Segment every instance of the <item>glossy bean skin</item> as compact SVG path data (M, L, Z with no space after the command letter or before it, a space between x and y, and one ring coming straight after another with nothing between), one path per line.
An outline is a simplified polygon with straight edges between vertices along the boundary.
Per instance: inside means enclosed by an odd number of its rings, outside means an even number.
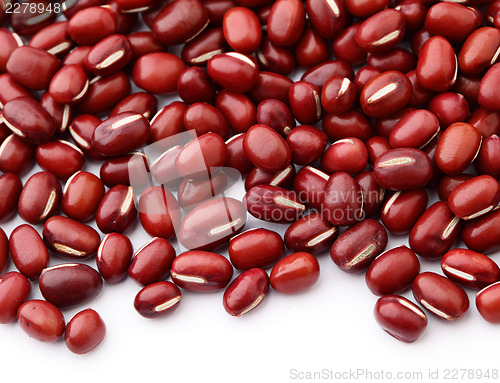
M350 227L343 232L333 244L330 251L330 255L334 263L343 271L349 273L359 273L368 268L371 262L380 254L384 251L387 245L388 239L386 230L379 222L372 219L366 219Z
M146 54L164 51L165 47L159 42L155 38L151 31L139 31L129 34L126 36L131 46L132 60L133 61Z
M447 202L441 201L433 204L422 214L415 224L410 233L409 244L413 251L422 257L432 259L439 258L447 252L452 246L460 234L462 229L462 224L459 218L454 215L448 207Z
M20 46L24 45L24 44L18 35L4 28L0 29L0 40L2 48L0 50L0 72L5 74L6 70L6 65L9 58L13 51Z
M195 179L205 179L216 172L220 167L224 166L227 159L227 147L222 137L214 133L205 133L186 145L179 154L175 161L176 168L180 175L186 178Z
M296 126L295 120L289 107L281 101L274 99L266 99L259 103L256 114L257 122L259 124L268 126L282 135L285 136Z
M457 176L444 176L440 181L438 185L438 194L439 198L443 201L447 201L452 191L458 186L468 180L472 179L474 176L465 173Z
M109 283L116 283L122 280L127 274L128 268L130 264L133 253L133 249L131 241L124 235L117 233L110 233L105 236L99 246L96 258L96 264L99 271L104 280Z
M184 114L188 106L183 102L175 101L160 109L151 121L151 133L150 142L156 142L181 132L185 131L183 120Z
M199 34L209 23L208 12L200 1L196 0L183 0L168 4L159 14L155 19L151 28L155 36L163 45L168 45L184 43Z
M417 77L420 84L426 89L437 92L442 92L451 88L456 81L457 71L457 60L452 47L447 40L440 36L434 36L425 42L420 51L416 71Z
M0 146L0 171L7 173L22 174L32 167L35 156L35 146L26 142L13 133L5 139Z
M88 71L97 76L108 76L120 70L128 64L132 58L132 52L130 42L125 36L119 34L115 34L105 38L98 43L89 51L85 60L85 66Z
M306 10L310 21L313 27L321 37L328 39L332 39L342 31L346 23L346 16L345 5L340 1L336 0L332 1L316 0L306 0Z
M211 81L206 70L198 67L191 67L186 69L180 74L177 85L177 92L182 100L188 104L193 104L197 102L206 102L213 104L215 98L216 90L214 85Z
M476 157L480 148L482 140L481 134L472 125L465 123L455 123L448 127L443 133L439 141L436 151L436 163L439 169L448 175L453 176L463 173Z
M232 92L239 93L244 93L249 91L256 85L258 78L258 69L255 63L247 56L240 53L232 52L227 53L222 53L214 56L207 62L207 70L210 77L218 84Z
M9 248L13 262L17 269L28 278L32 280L38 279L42 270L48 266L49 260L49 253L42 239L36 230L32 227L28 225L22 225L13 230L9 238Z
M305 210L305 206L300 201L295 192L277 186L265 185L257 185L248 191L245 196L243 202L248 212L258 219L277 223L292 222L296 221Z
M218 254L204 251L192 250L179 255L174 261L172 265L171 272L172 279L175 284L184 289L197 292L211 292L220 290L225 288L229 283L233 274L233 268L229 261L224 257Z
M288 77L270 72L261 71L258 75L255 85L248 93L249 98L256 104L260 103L263 99L274 98L287 103L288 101L288 96L290 88L293 83Z
M37 101L30 97L19 97L5 104L2 112L3 122L17 135L27 142L34 144L38 144L48 140L56 133L56 127L52 118L49 114Z
M380 215L383 202L385 197L386 191L378 185L375 179L374 171L367 171L356 175L355 180L360 186L363 197L363 208L364 216L370 218L377 217Z
M446 253L441 260L441 268L446 276L455 282L464 286L475 289L482 289L500 280L500 269L494 261L488 257L480 253L466 249L453 249Z
M482 175L489 175L495 178L500 178L500 161L498 161L499 155L500 145L500 141L497 135L493 135L489 137L484 138L482 143L481 148L475 161L475 166L478 173Z
M96 213L96 224L103 233L119 232L119 233L123 232L129 228L135 220L137 215L137 210L135 204L134 196L132 187L128 187L124 185L117 185L107 191L101 200Z
M366 274L365 279L368 287L373 294L380 296L399 293L409 287L420 272L420 263L415 253L404 245L385 252L376 258L371 264Z
M469 308L469 300L465 291L459 286L445 277L431 272L424 272L416 277L412 284L412 291L415 298L418 301L428 310L433 314L442 319L449 320L457 320L461 318Z
M269 289L269 278L267 274L264 270L257 268L252 268L239 275L225 290L223 298L223 304L224 308L228 314L238 317L246 314L250 311L254 309L260 304L267 294Z
M432 35L438 35L442 36L451 42L464 42L470 34L481 24L476 12L472 9L460 4L450 3L438 3L429 8L425 20L425 29Z
M470 109L469 105L465 97L458 93L450 92L446 92L435 95L430 101L428 106L430 111L438 118L441 128L444 130L453 123L465 121L469 115Z
M489 254L500 249L500 243L498 233L500 214L500 210L497 209L477 219L468 221L464 226L462 237L466 246L470 249L483 254Z
M63 191L61 206L63 213L69 217L81 222L85 222L95 216L99 205L105 193L104 185L100 179L91 173L81 171L76 173L67 181Z
M224 89L219 91L215 100L215 106L223 115L232 130L238 133L245 133L249 128L257 123L256 118L256 107L248 97L245 94L235 93Z
M245 190L248 191L255 186L260 185L265 185L276 186L289 189L292 186L296 173L294 165L289 165L288 167L281 171L274 173L264 171L260 168L254 167L252 169L248 174L245 180Z
M76 104L83 98L88 90L89 84L89 80L85 71L82 67L76 64L70 64L62 67L53 77L48 87L50 96L57 102L63 104Z
M17 210L18 201L23 187L21 180L16 174L10 173L6 173L1 175L0 176L0 188L3 192L3 197L0 201L0 221L6 220L12 216ZM0 273L2 268L0 266Z
M297 81L291 85L288 94L290 108L296 120L303 124L314 124L320 120L322 116L322 110L320 96L321 92L319 88L315 85L306 81Z
M497 53L500 43L500 32L498 29L489 27L484 27L478 29L468 36L467 40L464 43L458 55L458 64L461 72L468 75L477 77L484 73L490 66L494 64Z
M276 264L273 268L270 275L270 283L272 288L280 293L287 294L296 294L304 291L310 288L316 283L319 278L320 270L319 264L316 258L308 252L297 252L285 257Z
M122 70L112 75L104 77L96 77L91 80L88 91L83 99L78 105L78 109L81 113L88 114L99 114L111 109L119 102L129 95L131 90L130 81L128 77Z
M107 156L116 156L123 155L140 147L148 141L150 134L150 125L146 118L141 114L129 112L125 112L118 115L111 117L104 121L95 129L92 139L92 147L101 154Z
M396 295L390 295L379 298L375 306L374 313L376 320L383 330L402 342L409 343L415 342L422 334L425 330L427 326L427 317L423 311L416 305L404 297Z
M479 312L484 319L489 322L495 324L500 323L499 307L500 303L500 284L497 282L485 288L476 294L476 306Z
M367 54L357 43L356 40L356 35L359 28L362 22L357 22L347 27L333 40L333 44L332 46L335 57L340 60L344 61L352 65L359 64L366 60Z
M36 159L41 168L53 174L58 178L64 180L68 179L83 167L85 159L83 151L68 141L62 140L54 140L38 145L36 151ZM66 165L63 167L59 166L62 162Z
M14 271L3 274L0 278L0 324L6 324L16 320L18 308L29 298L31 290L31 284L25 276L17 272Z
M129 267L128 268L128 275L136 282L144 286L164 280L168 275L173 262L176 256L175 248L166 240L162 238L155 237L136 252L133 257Z
M185 247L189 249L211 251L216 249L227 243L230 238L241 231L246 223L246 214L245 207L243 203L235 199L227 197L220 197L206 201L195 208L185 216L180 225L177 235L178 241Z
M89 266L82 264L68 263L70 264L62 264L44 269L40 275L39 284L40 290L44 298L49 302L60 308L64 308L74 306L90 300L99 294L102 288L103 282L99 273L94 269Z
M326 147L328 140L328 136L322 131L310 125L302 125L293 129L287 136L286 141L291 151L293 163L299 165L309 165L311 164L320 158Z
M14 77L7 73L5 73L0 75L0 88L1 92L0 97L0 104L2 107L8 102L16 98L23 97L33 97L33 93L26 87L20 84Z
M60 61L53 55L40 49L29 46L23 46L16 49L10 56L6 66L7 72L13 76L18 82L27 87L34 90L42 90L47 88L51 79L60 67Z
M304 29L306 18L305 6L300 1L294 0L279 0L272 6L267 23L267 30L269 39L274 43L281 46L287 46L294 45L299 39Z
M294 252L307 252L313 254L318 254L329 248L337 238L339 234L338 228L330 223L319 213L312 213L299 219L288 227L284 235L284 241L287 248Z
M222 28L212 28L206 30L185 44L181 52L181 56L184 62L190 65L202 66L207 64L208 61L214 56L225 52L227 48L227 44L224 38Z
M69 21L68 28L68 32L72 40L81 45L94 45L107 36L111 35L117 31L117 18L110 6L106 7L92 6L92 7L81 9L73 15Z
M275 172L283 169L289 165L291 161L291 151L285 140L279 134L269 127L265 125L258 124L251 127L245 135L243 143L243 148L250 161L256 166L264 170L271 172ZM266 145L262 145L265 141Z
M229 126L222 113L216 108L204 102L198 102L188 107L184 114L183 121L185 131L194 130L198 136L201 136L210 133L219 135L224 140L229 138Z
M86 309L76 314L67 324L64 338L67 348L75 354L84 354L93 350L104 340L106 332L106 327L104 322L98 313L91 309Z
M100 242L100 237L98 232L91 227L78 222L69 218L61 216L55 216L50 218L45 222L42 234L45 243L50 250L60 255L75 259L84 259L96 253Z
M327 43L313 27L306 25L303 34L294 47L294 54L297 65L303 68L310 68L320 64L329 59L329 49Z
M186 67L182 60L172 54L164 52L156 52L141 56L134 64L132 75L133 80L136 85L148 92L161 95L170 94L176 91L179 76Z
M285 251L283 241L279 234L267 229L261 228L259 229L252 229L244 232L232 238L229 243L229 247L228 251L230 260L234 267L239 270L248 270L254 268L266 269L272 266L283 256Z
M188 211L199 205L201 203L211 198L221 194L227 187L228 183L228 177L225 172L220 171L204 180L194 180L184 179L181 183L178 189L177 196L179 204L184 210Z
M417 59L415 55L409 51L401 48L395 48L385 53L375 54L370 54L367 58L367 62L368 66L372 67L379 70L383 72L387 71L394 70L404 73L407 73L416 68Z
M21 218L27 222L33 224L39 224L44 222L50 217L56 214L60 207L62 192L60 183L54 175L48 172L39 172L30 177L24 186L19 198L18 207L18 211Z
M153 185L145 190L142 194L139 203L139 217L141 224L148 234L152 236L167 239L173 238L180 225L181 219L180 207L176 199L171 192L160 186Z
M253 165L246 155L243 148L244 133L240 133L235 135L226 141L228 156L225 166L231 168L238 170L240 174L245 175L249 173L254 167Z
M456 187L450 194L448 198L448 204L452 212L458 217L465 220L474 219L487 213L496 207L500 201L500 186L497 180L490 176L486 175L482 175L469 180Z
M149 285L140 290L134 300L134 307L139 314L146 318L155 318L164 316L171 313L177 309L181 301L181 291L174 283L167 281L161 281Z
M59 58L63 58L73 48L74 44L69 35L68 30L68 21L59 21L42 29L33 36L29 42L29 45L33 47L42 49Z
M340 114L349 110L353 105L356 99L357 94L355 86L347 77L337 75L329 78L325 83L322 89L321 96L321 102L323 106L328 113Z
M335 141L349 137L355 137L363 141L364 141L373 136L374 130L372 124L365 115L356 108L353 108L348 111L340 115L330 114L325 115L322 121L322 129L329 137L331 139Z
M0 229L0 273L2 273L6 267L8 262L9 262L9 247L8 238L3 229Z
M482 79L480 84L478 98L478 102L480 106L488 110L496 111L500 111L500 104L499 100L500 96L498 88L499 85L500 63L492 66L486 73Z
M310 83L316 86L321 91L323 86L327 80L331 77L335 75L340 75L348 78L353 81L354 77L354 72L351 66L347 63L343 61L339 60L330 60L311 68L304 73L301 78L301 81L305 81Z
M329 178L329 175L322 171L311 166L305 166L299 170L294 180L293 189L297 194L299 198L299 200L306 204L309 208L319 211L322 209L325 195L325 186Z
M389 71L381 74L369 81L363 88L360 98L360 103L363 110L368 116L378 118L386 117L402 109L410 100L412 93L412 86L410 80L405 75L400 72L394 71Z
M331 146L325 151L321 159L321 166L325 172L332 174L338 172L345 172L351 174L357 174L365 170L368 163L368 153L365 144L357 138L353 137L350 137L333 142Z
M158 158L152 163L150 169L155 181L162 185L168 189L178 187L182 181L183 178L179 174L175 165L175 160L183 148L181 145L176 145L166 151Z
M356 33L356 41L359 46L366 51L372 53L381 53L386 52L393 48L403 39L405 30L405 19L401 12L391 9L385 9L375 14L363 22Z
M372 166L378 157L391 149L390 142L386 137L378 136L373 136L366 141L366 145L368 153L369 158L369 162Z
M400 190L410 190L424 186L431 181L433 173L432 163L429 157L423 152L417 149L411 148L397 148L389 151L379 156L375 162L374 167L375 176L378 184L385 189Z
M500 135L500 112L489 111L483 108L479 108L472 112L467 121L467 122L476 128L481 134L485 138L489 137L493 135Z
M423 188L416 189L403 191L398 191L385 201L381 211L381 220L387 230L394 234L399 235L409 233L417 221L426 209L428 201L428 196L427 191Z
M250 54L255 51L259 47L262 36L262 32L259 21L254 12L247 8L243 7L235 7L224 13L223 26L223 32L226 40L231 47L236 51L246 54Z
M57 307L50 303L42 300L34 299L23 303L19 308L17 314L17 318L20 325L24 332L31 337L42 342L51 343L55 342L61 338L65 330L65 323L64 316Z
M390 145L394 148L399 147L411 147L421 149L434 138L441 128L437 117L432 113L424 109L420 109L411 112L404 116L394 127L391 131L389 138Z
M348 226L353 224L363 218L363 196L361 188L354 178L347 173L343 172L332 174L325 185L321 201L324 215L328 221L337 226Z

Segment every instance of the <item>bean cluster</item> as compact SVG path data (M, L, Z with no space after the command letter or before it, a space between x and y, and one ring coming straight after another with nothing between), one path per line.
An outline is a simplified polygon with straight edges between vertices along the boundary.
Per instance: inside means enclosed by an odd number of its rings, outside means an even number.
M316 255L329 251L333 262L345 273L365 273L367 286L378 298L373 315L384 330L404 343L416 341L428 325L425 311L445 320L459 320L469 308L469 300L464 288L477 289L476 306L485 321L500 323L500 267L486 255L500 249L500 62L500 1L468 0L459 3L428 0L94 0L62 1L59 17L49 0L28 0L18 7L8 0L0 1L0 57L0 220L9 220L16 212L25 222L8 235L0 228L0 273L11 258L17 270L0 275L0 324L16 320L29 336L51 343L63 337L71 352L88 353L102 342L107 328L98 313L89 308L78 313L66 324L61 310L84 303L98 295L105 283L117 283L128 276L142 286L133 305L144 318L170 315L181 302L181 289L202 292L224 290L223 306L230 315L240 316L257 307L271 289L284 294L300 293L317 283L320 271ZM248 213L259 220L288 224L284 237L266 227L244 231ZM136 251L126 234L138 219L152 240ZM443 274L421 272L419 257L440 260ZM388 234L409 234L409 245L387 250ZM243 176L246 193L242 201L225 195L226 191ZM99 176L83 170L86 162L102 162ZM180 100L158 107L159 96L178 94ZM44 300L30 299L32 280L37 282ZM35 162L44 170L31 175L23 185L20 177L32 170ZM410 288L420 306L397 294ZM431 191L436 190L441 200L427 207ZM171 241L176 241L187 250L177 256ZM97 270L81 262L95 256ZM54 256L67 262L47 267ZM460 238L468 248L452 249ZM214 252L227 247L229 258ZM93 220L103 236L88 224ZM132 83L143 91L132 93ZM234 269L242 272L233 280Z

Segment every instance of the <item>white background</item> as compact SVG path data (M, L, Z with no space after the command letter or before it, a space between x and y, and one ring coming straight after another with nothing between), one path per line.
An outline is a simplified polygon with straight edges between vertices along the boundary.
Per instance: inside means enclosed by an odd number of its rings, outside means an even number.
M271 291L259 307L241 318L230 317L222 307L222 291L213 293L194 293L183 291L180 307L171 315L158 319L147 319L140 316L133 307L134 297L141 287L129 278L116 285L105 284L99 296L88 304L63 312L67 322L76 313L88 307L95 309L103 318L107 326L106 338L98 348L86 355L74 355L66 348L62 340L52 344L44 344L28 337L15 322L0 326L0 368L2 382L14 380L43 382L56 381L82 382L111 380L117 382L124 380L138 382L280 382L299 381L299 374L325 371L324 381L334 381L328 373L344 374L342 381L368 381L362 371L373 373L373 381L390 372L394 381L462 381L463 371L445 376L447 370L460 369L483 370L500 369L500 327L485 322L475 309L475 291L468 290L471 307L461 320L449 323L428 314L428 327L420 339L411 345L399 342L380 329L373 316L373 308L377 299L366 287L363 275L350 275L339 271L326 252L318 256L321 272L319 282L307 292L289 296ZM137 222L135 227L127 232L136 250L151 239ZM264 223L249 217L246 228L267 227L282 234L287 226ZM8 234L22 222L18 216L0 225ZM388 249L407 243L407 236L390 238ZM439 262L422 261L422 270L440 271ZM99 164L87 162L84 169L98 174ZM422 374L413 378L398 379L397 372ZM37 283L33 283L32 298L41 298ZM52 255L51 265L68 261ZM158 107L165 105L173 99L162 98ZM37 167L22 179L24 184L29 175L41 170ZM244 193L241 188L233 193L241 199ZM85 262L95 268L95 258ZM410 290L402 294L413 300ZM429 379L429 370L436 378L436 369L438 379ZM472 379L489 383L494 379ZM349 379L360 370L357 380ZM498 263L500 254L491 256ZM11 262L7 270L15 270ZM179 253L178 245L173 243Z

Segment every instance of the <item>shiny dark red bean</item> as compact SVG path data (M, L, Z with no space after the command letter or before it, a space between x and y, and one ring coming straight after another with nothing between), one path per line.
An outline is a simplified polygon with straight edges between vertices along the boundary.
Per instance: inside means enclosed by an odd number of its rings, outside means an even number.
M306 18L306 13L304 5L300 1L294 0L279 0L272 6L267 23L267 32L270 40L274 43L281 46L290 46L295 44L299 39L304 29Z
M229 45L236 51L246 54L250 54L258 49L262 36L262 30L258 18L252 10L244 7L235 7L225 12L222 25L224 36Z
M0 76L0 105L2 108L8 102L16 98L23 97L33 97L32 93L29 89L17 82L10 74L6 73L1 75Z
M167 281L161 281L149 285L140 290L134 300L134 307L139 314L147 318L157 318L173 312L178 308L181 300L181 291L174 283Z
M281 101L274 99L266 99L259 103L257 107L256 114L257 124L266 125L284 136L288 135L296 125L294 117L286 104Z
M252 126L257 123L256 118L256 107L250 99L246 95L238 93L231 92L227 90L221 90L217 95L215 101L215 106L223 115L232 130L238 133L244 133Z
M327 39L332 39L339 33L342 31L346 23L346 17L345 6L341 1L335 0L331 1L319 0L306 0L306 10L313 28L317 31L320 36Z
M323 205L323 213L328 221L337 226L346 226L351 225L362 219L364 214L363 209L363 194L359 185L352 176L344 172L339 172L330 176L324 188Z
M115 34L105 38L98 43L89 51L85 60L85 66L88 71L97 76L107 76L112 74L125 67L132 58L132 52L130 43L125 36L119 34Z
M451 45L447 40L440 36L434 36L425 42L420 51L416 71L417 77L420 84L425 88L432 91L441 92L445 91L451 88L456 81L457 71L457 60Z
M452 246L461 233L462 228L462 224L459 218L454 215L449 208L446 202L442 201L433 204L422 214L415 224L410 233L409 240L409 244L412 250L419 255L424 258L434 259L439 258L447 252Z
M366 147L362 141L353 137L335 141L324 153L321 159L321 165L324 171L330 174L333 174L337 172L345 172L351 174L356 174L364 171L368 163L368 153Z
M68 21L61 21L45 27L35 34L29 41L29 45L36 48L42 49L60 58L65 56L73 47L74 44L69 35L68 30Z
M23 186L20 178L16 174L10 173L6 173L1 175L0 176L0 190L2 190L2 198L0 201L0 221L3 221L11 217L17 210L18 202ZM4 267L0 267L0 274L3 268ZM0 266L4 263L0 260Z
M55 342L61 338L65 330L65 322L64 317L60 310L57 307L50 303L42 300L34 299L23 303L19 308L17 314L17 318L20 326L27 335L42 342L52 343Z
M150 31L139 31L127 35L131 48L132 57L132 61L136 60L140 57L147 54L152 53L160 52L165 50L164 46L156 40L152 32Z
M477 13L471 8L464 5L444 2L436 4L429 8L425 20L425 29L432 35L438 35L442 36L452 43L462 42L466 40L469 35L481 24L482 20L479 19Z
M133 249L132 244L126 236L118 233L111 233L106 235L100 244L97 252L96 263L98 270L105 281L109 283L116 283L122 280L127 274L128 268L130 264L133 253Z
M61 186L57 178L52 174L48 172L39 172L30 177L24 186L19 198L18 207L19 214L22 219L32 224L38 224L42 223L59 211L62 194Z
M384 251L387 245L388 239L386 230L378 221L371 219L366 219L350 227L343 232L333 244L330 251L330 255L334 263L343 271L350 273L358 273L368 268L371 262L380 254Z
M337 59L342 60L352 65L356 65L361 63L366 60L367 54L357 43L355 38L358 30L362 22L358 22L351 25L346 28L333 40L333 44L332 46L334 55Z
M17 272L14 271L3 274L0 278L0 324L6 324L16 320L18 308L29 298L31 290L31 284L25 276Z
M36 159L41 168L53 174L63 180L67 179L80 170L84 164L84 154L80 149L70 142L62 140L54 140L38 145L36 151ZM62 162L65 166L61 167Z
M101 7L97 6L92 6L78 11L70 18L68 26L68 32L73 41L81 45L94 45L106 37L111 35L117 31L117 17L110 6L105 6Z
M292 52L288 47L279 46L271 42L267 36L264 36L261 44L256 53L256 57L259 63L259 67L264 70L287 76L292 73L296 66L296 61Z
M320 64L328 60L330 53L328 45L325 39L321 37L317 31L312 26L306 26L302 35L298 42L295 44L294 49L295 60L300 67L305 68L310 68Z
M446 253L441 260L441 268L446 276L458 284L475 289L482 289L500 280L500 269L494 261L488 257L480 253L466 249L453 249Z
M469 35L463 44L458 55L458 65L461 72L466 75L477 77L481 75L498 60L498 50L500 47L500 32L498 29L489 27L484 27L478 29Z
M180 287L190 291L203 292L208 292L217 291L225 288L229 283L233 274L233 268L229 261L221 255L205 251L193 250L179 255L173 262L171 270L172 281Z
M4 105L2 113L3 122L17 135L29 143L36 144L49 140L54 135L56 128L54 121L47 111L46 112L37 101L30 97L21 97L10 101Z
M156 237L136 251L128 268L128 275L138 283L145 286L164 280L168 275L173 262L176 256L175 249L166 239Z
M248 270L254 268L259 268L264 269L273 266L284 254L284 245L281 236L277 233L267 229L261 228L259 229L252 229L244 232L232 238L230 242L228 251L231 262L236 269L243 270Z
M464 226L462 237L467 247L474 251L486 254L496 251L500 248L499 235L498 229L499 229L500 210L497 209L475 220L468 221Z
M319 213L312 213L299 219L288 227L284 235L284 241L288 249L294 252L307 252L313 254L320 253L329 248L337 238L339 233L339 229L330 223Z
M322 121L322 130L334 141L335 141L349 137L355 137L363 141L365 141L373 135L374 131L372 124L365 115L356 108L353 108L348 111L340 115L332 114L326 114Z
M496 111L500 111L500 93L499 89L500 67L500 63L492 66L486 73L482 79L480 84L478 98L478 102L480 106L488 110Z
M52 78L60 66L60 61L53 55L41 49L35 48L28 46L21 46L14 51L10 56L6 66L7 71L17 81L28 88L36 90L42 90L47 88Z
M181 145L176 145L166 151L151 164L150 169L155 181L167 189L176 188L179 186L183 179L183 177L179 174L175 165L175 160L183 148Z
M373 171L367 171L357 175L354 180L360 185L363 198L363 209L365 217L375 217L380 215L381 210L385 195L385 189L382 188L377 184L374 173Z
M96 213L96 223L100 230L104 233L118 232L121 233L127 230L135 221L137 214L134 195L132 187L123 185L117 185L107 191L101 200Z
M365 279L368 287L373 294L381 296L385 295L398 293L404 290L410 286L419 273L420 269L420 263L415 253L404 245L385 252L379 256L371 263L366 275Z
M391 149L391 147L388 139L384 137L380 136L373 136L366 141L366 147L368 152L369 160L370 164L373 165L378 157Z
M300 201L296 193L280 187L268 185L258 185L249 190L244 197L244 203L249 213L255 217L262 220L279 223L296 221L305 210L305 206Z
M481 134L485 138L491 136L495 134L500 136L500 112L489 111L483 108L479 108L472 112L467 122L476 128Z
M416 68L417 59L415 55L408 51L402 48L395 48L387 52L376 54L372 54L368 55L367 60L367 65L374 68L378 69L382 72L394 70L404 73L410 72Z
M464 182L473 178L473 176L469 174L464 173L457 176L443 176L440 181L438 185L438 194L439 198L443 201L447 201L449 196L454 189L458 186Z
M410 80L402 73L395 71L389 71L381 74L370 81L365 85L361 93L360 100L361 107L365 113L371 117L379 118L386 117L402 109L410 100L412 93L412 86Z
M495 324L500 323L500 318L499 311L500 301L499 297L500 295L499 291L500 283L494 283L477 293L476 298L476 306L479 312L484 319L489 322Z
M184 210L189 211L203 202L222 193L228 187L228 177L224 171L220 171L212 175L209 175L206 179L200 180L196 180L184 179L178 188L177 197L179 204Z
M328 140L327 135L322 131L310 125L302 125L293 129L287 136L286 141L292 153L292 162L298 165L307 165L311 164L320 158L326 147Z
M249 98L256 104L260 103L264 99L272 98L277 99L285 103L288 102L289 89L294 82L285 76L270 72L259 72L255 85L248 93Z
M430 101L428 106L430 111L437 117L443 130L455 122L465 121L469 115L470 109L469 105L465 97L459 93L449 92L441 93L433 97Z
M150 142L154 143L163 139L185 131L183 119L187 106L185 103L179 101L175 101L160 109L151 121L151 133Z
M429 311L433 314L442 319L449 320L456 320L461 318L469 308L469 300L465 291L459 286L447 278L437 274L429 272L425 272L416 277L412 284L412 290L416 300Z
M106 327L104 322L97 312L91 309L86 309L76 314L67 324L64 338L67 348L75 354L84 354L89 352L96 348L104 339L106 332Z
M357 92L354 84L346 77L337 75L329 78L325 83L322 89L321 98L321 102L323 106L328 113L339 114L346 112L353 106L357 96Z
M377 0L373 1L365 0L346 0L345 3L346 8L349 13L360 18L367 18L386 8L389 3L387 0Z
M297 81L290 86L288 97L291 111L292 111L293 115L297 121L302 124L314 124L320 120L322 116L322 111L319 88L315 85L305 81Z
M185 44L181 52L181 56L184 62L190 65L194 65L201 66L206 65L209 60L214 56L226 52L227 44L224 38L222 28L214 28L206 30Z
M110 117L126 112L131 112L141 114L148 120L152 118L156 114L157 110L157 101L156 97L148 93L144 92L138 92L132 94L121 101L114 107L110 113Z
M258 69L255 63L247 56L240 53L232 52L227 53L223 53L212 57L207 64L207 70L209 75L216 83L232 92L239 93L244 93L252 89L257 84L258 76Z
M7 71L6 66L8 60L13 51L17 48L24 45L24 43L20 37L15 33L4 28L0 28L0 47L1 45L0 52L0 73L4 73Z
M361 48L368 52L375 53L381 53L386 52L395 47L404 38L405 30L405 19L402 13L393 9L386 9L378 12L363 22L356 33L356 41Z
M482 143L481 148L475 161L475 166L478 173L482 175L489 175L495 178L500 178L500 138L496 135L492 135L492 136L485 138Z
M232 198L225 197L221 197L206 201L195 208L185 216L181 223L177 236L180 243L185 247L189 249L202 250L214 250L227 243L228 239L242 230L246 222L246 213L244 204Z
M424 312L416 305L404 297L396 295L390 295L379 298L375 306L374 313L376 320L383 330L389 334L402 342L411 343L417 340L422 334L427 326L427 318Z
M215 99L216 91L215 87L207 73L204 69L197 67L188 67L180 74L177 85L177 93L182 100L188 104L193 104L199 102L213 103Z
M285 257L274 266L271 272L270 279L270 283L273 289L280 293L287 294L294 294L302 292L310 288L316 283L319 278L320 270L319 263L315 257L309 253L305 252L297 252Z
M50 96L57 102L63 104L76 104L84 97L88 90L89 82L87 75L81 66L74 64L64 66L53 76L48 88Z
M5 139L0 146L0 171L7 173L22 174L32 167L35 156L35 146L26 142L18 136L14 134L12 134Z
M246 155L243 148L244 133L240 133L232 137L226 141L228 156L225 166L229 168L235 169L239 171L241 175L245 175L249 173L252 169L253 165Z
M40 290L44 298L49 302L60 308L65 308L81 304L90 300L97 296L101 290L103 283L100 274L94 269L89 266L83 264L67 263L44 269L40 276L39 284Z
M209 21L208 12L201 2L197 0L182 0L167 4L161 11L155 19L151 28L156 38L164 45L171 45L185 43L203 31L207 26Z
M9 248L13 262L17 269L28 278L32 280L37 279L42 271L49 264L49 254L43 241L37 231L32 227L28 225L22 225L14 229L9 238Z
M310 69L303 74L300 80L308 82L316 86L321 90L325 82L331 77L335 75L340 75L348 78L353 81L354 77L354 72L351 66L346 62L339 60L330 60L316 66Z
M223 304L226 311L231 315L239 317L254 309L260 304L267 294L269 289L269 278L267 274L264 270L257 268L252 268L242 273L229 285L224 293L223 300Z
M419 149L423 148L428 143L436 136L440 129L440 124L437 117L432 113L423 109L418 109L404 116L394 127L391 131L389 138L390 145L394 148L399 147L411 147Z
M389 198L385 201L380 214L382 222L390 233L399 235L409 233L421 215L423 214L427 207L428 197L427 191L423 188L419 188L417 189L402 191L397 191Z
M436 153L436 164L441 171L448 175L453 176L463 173L476 157L479 151L482 139L481 134L470 124L460 122L453 124L444 131L437 146Z
M325 186L329 178L329 175L320 170L310 166L305 166L298 171L294 180L293 189L297 194L300 201L306 204L310 208L321 212L325 194Z
M431 99L434 94L435 93L421 86L416 73L415 69L406 74L412 85L412 95L408 104L411 107L420 107L427 103Z
M385 153L378 157L374 165L375 176L378 184L383 188L395 190L408 190L418 188L426 185L431 180L433 172L432 163L429 157L423 152L417 149L411 148L400 148L393 149Z
M185 130L194 130L197 136L201 136L208 133L212 134L216 134L225 139L229 139L229 126L222 113L215 107L204 102L198 102L188 107L184 114L183 122Z

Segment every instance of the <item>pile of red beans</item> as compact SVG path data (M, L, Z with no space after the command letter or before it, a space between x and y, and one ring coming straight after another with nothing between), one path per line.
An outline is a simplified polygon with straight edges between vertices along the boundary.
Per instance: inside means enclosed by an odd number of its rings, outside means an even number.
M401 341L414 342L427 327L427 312L445 320L459 320L470 307L466 289L477 289L476 308L486 321L500 323L500 269L488 255L500 248L500 62L500 1L474 0L439 2L432 0L110 0L66 0L62 4L45 0L0 1L0 191L0 220L10 220L16 212L26 222L7 235L0 228L0 272L6 269L9 257L17 270L0 276L0 324L17 320L27 335L49 343L64 337L69 350L86 354L103 340L107 327L92 308L79 312L66 325L62 310L84 304L99 294L104 283L116 283L128 276L142 286L133 303L140 315L150 318L171 314L181 302L181 289L203 292L224 290L223 308L238 317L257 307L271 288L282 294L300 293L316 283L320 270L316 255L330 251L333 262L345 273L366 273L366 285L379 298L373 314L382 328ZM246 194L242 201L223 194L230 185L231 168L245 177ZM284 236L264 227L244 231L248 213L260 220L289 225ZM127 235L138 219L152 240L135 252ZM440 260L443 274L420 272L420 258ZM387 250L388 234L409 234L409 245ZM181 100L158 107L158 97L177 93ZM102 162L99 176L82 170L87 164ZM44 300L30 299L31 283L36 281ZM410 288L421 307L398 294ZM42 169L22 183L21 178L33 169L35 160ZM176 241L188 250L178 256L170 241ZM437 190L440 201L428 206L430 192ZM162 148L154 159L144 147ZM451 249L461 238L468 249ZM96 269L80 262L95 257ZM131 93L132 83L143 91ZM227 249L229 258L215 252ZM234 269L242 272L233 280Z

